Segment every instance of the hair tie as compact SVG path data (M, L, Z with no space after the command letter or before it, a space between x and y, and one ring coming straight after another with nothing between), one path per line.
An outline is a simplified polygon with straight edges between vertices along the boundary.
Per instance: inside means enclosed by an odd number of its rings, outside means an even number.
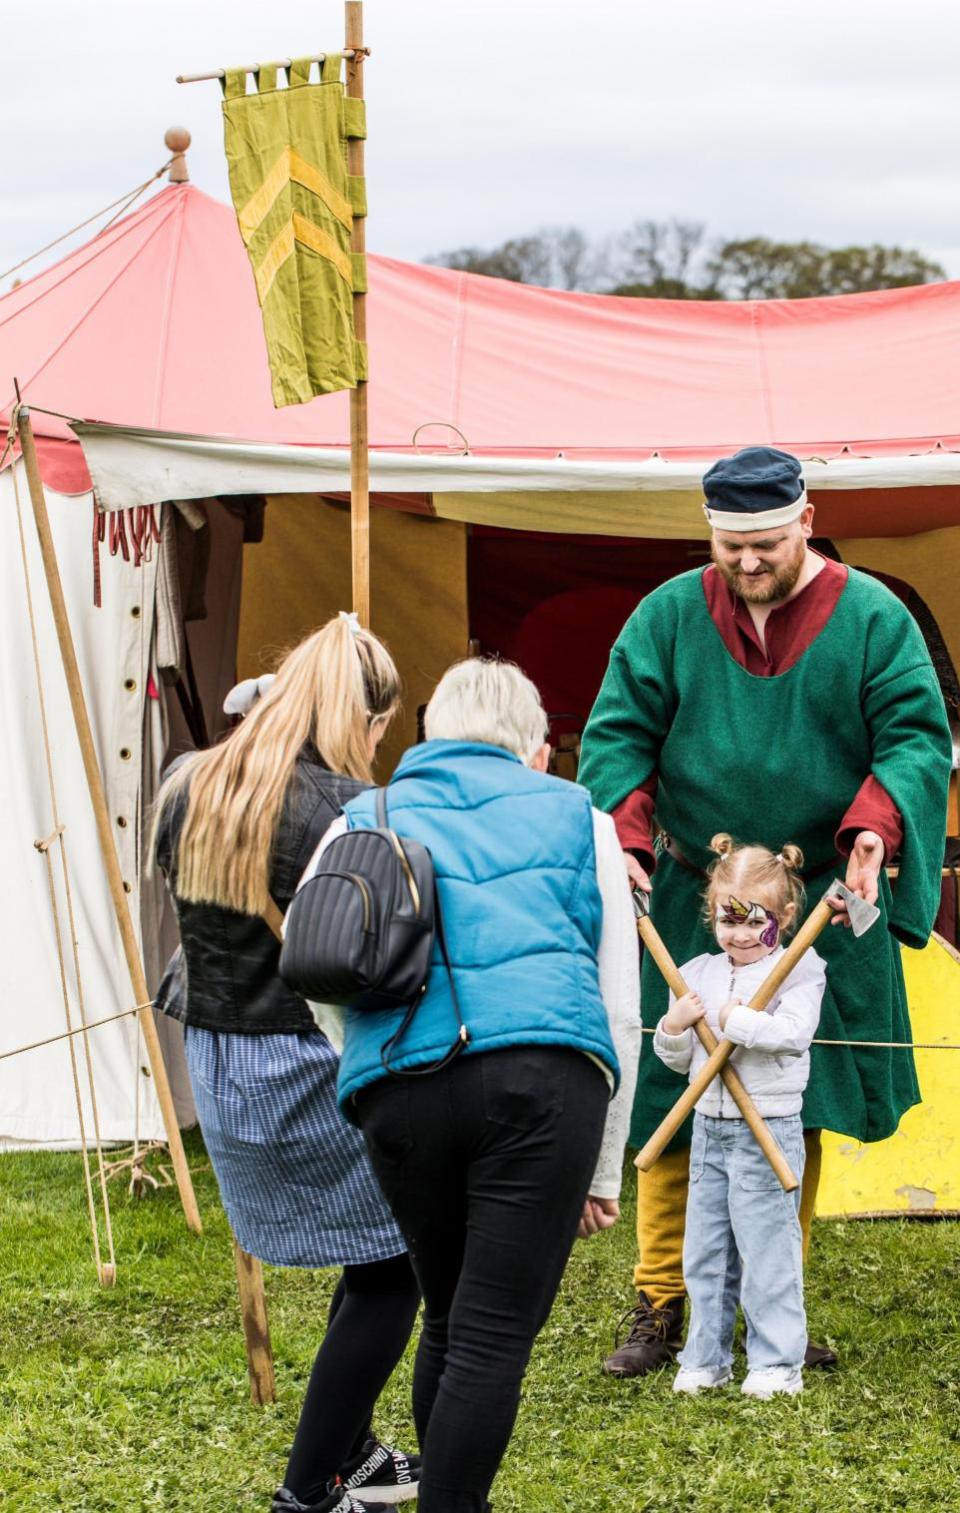
M781 853L776 853L775 860L785 866L787 865L784 855Z
M351 631L355 635L360 635L362 628L360 622L358 613L354 610L349 612L341 610L338 613L339 618L347 623Z

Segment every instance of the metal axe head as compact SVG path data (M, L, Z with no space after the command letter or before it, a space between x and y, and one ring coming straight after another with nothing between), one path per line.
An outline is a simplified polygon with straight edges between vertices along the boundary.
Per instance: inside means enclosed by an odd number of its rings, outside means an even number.
M632 889L632 897L635 916L638 922L648 917L650 912L650 894L638 886Z
M824 897L828 900L832 898L838 898L845 904L847 913L854 935L858 937L867 932L880 916L880 909L858 896L842 882L835 880L826 891Z

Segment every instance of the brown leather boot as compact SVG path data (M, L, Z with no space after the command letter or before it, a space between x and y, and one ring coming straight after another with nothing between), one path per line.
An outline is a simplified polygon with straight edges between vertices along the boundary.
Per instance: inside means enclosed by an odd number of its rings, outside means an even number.
M808 1369L824 1369L829 1370L835 1368L838 1364L837 1354L828 1346L820 1345L808 1339L804 1362L804 1366Z
M636 1305L625 1314L618 1328L618 1335L627 1320L631 1320L628 1336L603 1363L603 1372L618 1378L642 1376L667 1364L675 1358L683 1343L682 1334L684 1307L684 1297L671 1300L662 1307L654 1307L645 1292L640 1291Z

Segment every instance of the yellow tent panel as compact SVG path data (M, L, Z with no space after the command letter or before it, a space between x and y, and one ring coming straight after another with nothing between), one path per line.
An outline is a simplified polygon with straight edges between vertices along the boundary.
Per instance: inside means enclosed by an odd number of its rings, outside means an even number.
M960 1214L960 1050L918 1050L916 1057L923 1102L905 1115L897 1132L887 1140L868 1145L831 1133L824 1133L823 1167L817 1202L817 1216L853 1216L931 1213ZM960 955L936 935L922 951L902 951L914 1039L923 1044L960 1043Z

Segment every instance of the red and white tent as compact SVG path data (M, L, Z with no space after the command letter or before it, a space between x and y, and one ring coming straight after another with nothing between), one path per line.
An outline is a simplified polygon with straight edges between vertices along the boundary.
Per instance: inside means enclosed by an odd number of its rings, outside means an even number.
M960 483L960 283L802 301L713 302L640 300L546 290L372 256L369 261L370 427L375 489L432 496L435 513L492 524L644 536L703 534L697 482L704 465L744 444L770 443L794 451L806 462L807 482L821 496L823 531L848 536L912 533L960 521L953 485ZM28 401L63 415L123 429L81 433L105 505L127 505L209 492L306 491L345 486L349 404L342 393L278 411L272 408L262 332L249 266L230 210L190 185L170 185L132 215L0 301L0 413L9 411L15 374ZM85 490L89 479L67 420L34 412L47 482L64 493ZM907 488L910 495L879 499L873 491Z
M857 542L857 555L889 569L881 537L903 564L923 567L957 622L947 639L960 637L955 590L960 534L960 283L799 302L706 303L638 300L544 290L372 256L369 261L370 422L373 499L394 506L374 529L373 570L403 524L425 563L423 581L411 579L411 555L390 561L398 607L395 636L411 621L416 632L411 715L438 667L478 632L466 608L467 534L462 525L433 529L424 517L521 531L527 583L570 534L623 570L618 590L575 599L602 640L637 596L637 566L668 573L668 552L706 534L698 479L715 457L747 444L775 443L802 457L821 533ZM301 407L273 410L254 284L232 211L189 185L171 185L125 219L0 300L0 415L9 418L15 376L31 408L70 612L123 868L154 984L168 937L158 924L157 884L143 875L144 818L169 735L163 700L154 697L157 554L140 566L102 553L103 607L94 610L91 594L92 489L107 510L234 495L314 495L277 512L272 524L288 550L272 584L277 602L302 594L305 617L323 606L318 558L305 585L290 520L319 539L323 497L348 490L348 398L328 395ZM0 1053L63 1029L63 1006L46 872L33 844L52 830L10 466L0 476L0 569L5 633L0 644L0 734L6 802L0 811L1 905L9 948L0 955ZM129 1006L131 997L100 860L29 516L26 537L61 810L67 825L88 1018ZM0 1142L71 1143L78 1134L67 1051L57 1046L0 1062ZM91 1036L104 1138L162 1135L159 1114L130 1019ZM208 622L221 628L205 652L211 710L236 669L242 546L226 512ZM516 641L500 649L521 657L538 619L518 607ZM500 573L505 538L482 530L475 538ZM553 588L546 619L555 646L565 598ZM451 630L431 663L426 646L441 619ZM573 629L558 661L573 665L583 633ZM429 565L444 539L453 548L445 566Z

